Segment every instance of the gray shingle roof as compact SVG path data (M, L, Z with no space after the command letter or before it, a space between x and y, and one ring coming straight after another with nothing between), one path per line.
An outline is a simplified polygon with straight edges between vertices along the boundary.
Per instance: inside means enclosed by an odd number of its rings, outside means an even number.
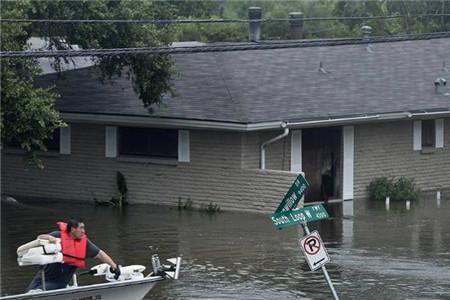
M450 67L450 38L383 43L371 45L369 51L366 45L355 45L269 50L261 50L214 53L182 54L172 55L180 74L175 81L176 98L165 97L166 106L156 109L157 116L173 118L251 123L284 120L299 120L405 111L430 110L442 108L450 109L450 96L437 95L434 90L434 80L440 76L450 80L449 73L443 70L443 61ZM147 111L134 92L128 79L118 78L102 86L92 69L68 71L69 80L58 84L58 88L63 96L56 106L63 112L93 113L138 116L148 116ZM326 73L319 71L320 61Z

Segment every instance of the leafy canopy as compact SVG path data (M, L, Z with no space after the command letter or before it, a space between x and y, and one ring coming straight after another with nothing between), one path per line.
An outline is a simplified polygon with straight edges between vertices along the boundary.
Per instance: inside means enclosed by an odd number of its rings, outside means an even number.
M50 89L36 86L34 79L41 71L36 59L1 59L1 66L1 129L2 145L17 145L28 153L28 161L40 165L40 161L36 158L36 150L46 151L45 140L50 138L55 128L64 126L55 107L55 102L59 96ZM113 23L102 24L84 23L55 24L49 23L1 23L1 51L24 50L29 48L27 42L31 36L46 38L49 49L66 49L73 45L78 45L83 48L116 48L166 46L173 40L174 29L166 25L148 25ZM42 1L23 0L2 2L1 18L36 19L174 19L175 7L168 2L143 0L125 1L90 0L86 1ZM132 81L135 90L151 113L155 105L161 104L163 93L173 93L171 79L173 72L172 63L168 55L158 55L116 55L95 58L95 63L101 71L101 79L106 80L125 72ZM53 64L58 71L62 59L56 59Z

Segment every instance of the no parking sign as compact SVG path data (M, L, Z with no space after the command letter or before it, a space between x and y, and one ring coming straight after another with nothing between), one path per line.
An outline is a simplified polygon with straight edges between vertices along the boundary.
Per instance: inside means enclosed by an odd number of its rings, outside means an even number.
M304 237L300 241L300 247L304 254L309 265L311 270L314 271L320 268L328 262L330 261L330 259L318 232L319 231L314 231Z

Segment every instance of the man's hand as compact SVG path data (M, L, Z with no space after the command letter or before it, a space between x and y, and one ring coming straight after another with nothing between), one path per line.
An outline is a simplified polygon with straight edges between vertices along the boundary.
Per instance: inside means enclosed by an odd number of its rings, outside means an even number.
M116 268L114 268L110 267L110 272L115 274L114 279L116 279L116 280L120 277L121 273L120 270L120 266L116 265Z
M53 236L49 235L49 242L52 243L56 243L57 242L57 238Z
M107 263L110 267L110 272L116 274L115 277L116 280L120 275L120 267L102 250L101 249L96 257L96 258L100 259L102 262Z

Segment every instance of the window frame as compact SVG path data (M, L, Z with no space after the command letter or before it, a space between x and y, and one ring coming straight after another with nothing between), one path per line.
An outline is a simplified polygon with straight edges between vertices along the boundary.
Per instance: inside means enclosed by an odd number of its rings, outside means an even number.
M45 147L47 148L47 152L58 153L60 153L61 149L61 128L57 128L53 131L52 136L53 134L52 138L46 139L44 142Z
M422 149L432 149L436 148L436 123L434 119L430 119L428 120L422 120L421 125L421 145ZM429 139L430 143L426 143Z
M163 160L178 161L179 157L179 133L177 129L156 128L148 127L119 126L117 132L117 157L126 157L135 158L152 159ZM130 146L125 146L124 142L133 142L132 138L136 139L143 138L142 144L140 145L141 149L130 151ZM158 140L158 145L152 148L152 140L156 140ZM165 145L159 145L165 142L169 143ZM169 153L163 153L169 148ZM123 138L127 135L127 139Z

